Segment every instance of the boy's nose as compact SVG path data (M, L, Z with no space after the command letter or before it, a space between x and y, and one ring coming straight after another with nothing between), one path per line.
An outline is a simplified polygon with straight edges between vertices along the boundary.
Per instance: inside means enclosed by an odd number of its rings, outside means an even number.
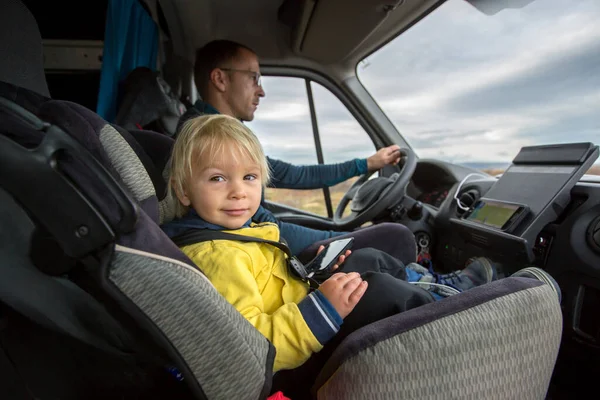
M233 182L231 186L230 195L230 197L237 199L244 198L246 197L246 192L242 184Z
M232 193L231 197L235 199L242 199L246 197L245 192L241 191L237 191Z

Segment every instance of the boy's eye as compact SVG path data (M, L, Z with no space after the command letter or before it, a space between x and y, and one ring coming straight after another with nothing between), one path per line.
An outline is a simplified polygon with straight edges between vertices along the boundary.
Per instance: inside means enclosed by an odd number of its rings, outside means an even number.
M245 180L249 180L252 181L257 179L257 176L253 174L250 174L245 176Z
M210 178L210 181L221 182L225 180L224 177L220 176L214 176Z

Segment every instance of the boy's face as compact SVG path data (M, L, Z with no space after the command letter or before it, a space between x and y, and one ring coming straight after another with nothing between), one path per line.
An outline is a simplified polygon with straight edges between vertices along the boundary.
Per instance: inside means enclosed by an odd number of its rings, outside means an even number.
M260 205L262 188L260 168L247 156L238 151L231 151L214 158L216 163L209 165L200 161L211 157L198 157L199 161L193 168L192 175L186 183L184 193L178 194L179 199L184 205L193 207L196 212L206 221L230 229L238 229L254 215Z

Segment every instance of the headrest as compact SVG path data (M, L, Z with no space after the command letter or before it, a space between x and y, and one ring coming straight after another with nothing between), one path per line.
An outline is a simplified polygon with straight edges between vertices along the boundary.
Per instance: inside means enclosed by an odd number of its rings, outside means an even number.
M171 90L170 86L160 77L158 73L146 67L139 67L131 71L121 86L121 92L118 111L115 121L118 125L130 130L139 127L145 127L154 122L159 122L161 132L171 136L175 133L179 118L187 110L183 104Z
M173 138L155 132L143 130L130 130L129 133L135 140L136 144L142 148L144 153L149 158L146 160L142 158L142 161L147 170L154 185L156 195L159 202L159 224L164 224L174 219L176 205L178 201L171 193L168 189L168 184L170 172L170 158L174 142Z
M156 132L146 131L133 131L134 135L117 126L106 125L102 130L100 137L106 152L112 164L129 190L133 193L134 197L143 205L147 199L152 198L158 200L158 214L148 209L145 211L160 225L175 219L175 211L178 200L168 189L168 183L170 172L170 152L172 148L172 140L158 150L161 156L156 159L152 153L148 154L145 147L147 143L139 139L142 134L156 141L169 138ZM153 200L150 204L154 207Z
M25 88L47 97L50 96L44 72L42 41L36 20L22 2L18 0L0 0L0 33L0 57L2 61L0 65L0 81L6 82L19 87Z

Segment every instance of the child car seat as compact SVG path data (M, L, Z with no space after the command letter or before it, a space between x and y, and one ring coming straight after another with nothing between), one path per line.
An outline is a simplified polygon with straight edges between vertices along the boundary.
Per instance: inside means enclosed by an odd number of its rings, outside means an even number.
M33 329L42 329L93 351L105 363L96 382L88 378L75 384L65 375L57 375L57 380L43 379L49 371L35 369L36 354L22 357L28 346L7 346L1 341L5 357L0 362L14 376L19 376L30 397L80 398L85 387L110 393L142 393L144 383L174 397L264 399L270 391L274 350L271 344L241 316L163 233L157 223L169 219L168 200L159 201L148 162L144 161L142 143L83 107L38 96L36 104L19 102L36 96L15 84L10 76L2 75L0 114L0 231L3 242L0 275L0 300L10 325L21 317ZM538 281L522 278L507 278L366 326L346 338L323 367L311 391L320 399L409 398L543 398L548 388L561 337L562 321L560 306L551 288ZM3 15L20 22L12 27L11 36L3 32L2 40L10 39L21 25L36 23L23 5L11 0ZM47 392L76 385L79 391L48 397ZM2 385L14 385L10 375L2 374ZM39 33L31 45L40 47ZM85 370L86 359L76 359ZM136 388L137 376L145 377Z

